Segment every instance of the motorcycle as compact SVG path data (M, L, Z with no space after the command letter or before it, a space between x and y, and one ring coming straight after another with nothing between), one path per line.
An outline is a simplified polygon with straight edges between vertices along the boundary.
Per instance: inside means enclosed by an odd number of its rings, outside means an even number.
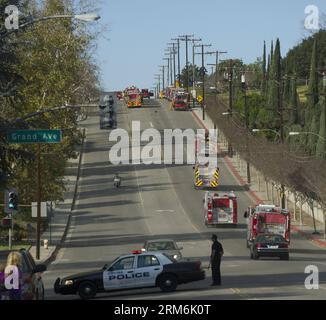
M117 189L118 188L121 186L121 178L117 176L115 176L114 181L114 185Z

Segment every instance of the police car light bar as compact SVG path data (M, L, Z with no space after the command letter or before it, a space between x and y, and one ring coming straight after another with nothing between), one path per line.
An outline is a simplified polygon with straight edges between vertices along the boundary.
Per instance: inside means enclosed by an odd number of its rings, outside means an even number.
M141 254L142 252L142 250L134 250L130 253L135 254Z

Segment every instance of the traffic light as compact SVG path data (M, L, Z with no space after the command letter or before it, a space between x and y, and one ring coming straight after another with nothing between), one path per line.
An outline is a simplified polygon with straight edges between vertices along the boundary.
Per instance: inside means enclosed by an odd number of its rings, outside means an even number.
M11 191L10 193L9 191L8 204L8 208L11 210L18 210L18 196L16 192Z

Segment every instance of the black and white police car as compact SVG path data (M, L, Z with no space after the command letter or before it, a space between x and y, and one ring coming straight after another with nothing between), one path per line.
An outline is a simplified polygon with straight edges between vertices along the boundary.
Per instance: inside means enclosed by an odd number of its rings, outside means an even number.
M90 299L95 297L97 293L108 292L118 290L135 289L153 287L158 287L164 292L170 292L175 291L178 285L205 279L205 271L202 269L200 261L176 262L163 253L155 252L143 252L139 249L129 254L121 256L114 260L110 266L106 265L100 270L72 275L62 279L58 278L55 282L54 287L55 294L70 295L78 294L83 299Z

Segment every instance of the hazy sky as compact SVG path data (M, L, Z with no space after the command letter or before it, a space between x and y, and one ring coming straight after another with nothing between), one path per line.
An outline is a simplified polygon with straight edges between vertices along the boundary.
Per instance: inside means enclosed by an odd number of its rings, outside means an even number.
M262 53L263 41L266 40L269 46L270 41L280 37L283 55L307 34L304 29L305 9L307 5L316 5L321 13L326 11L326 0L320 0L226 0L203 0L199 1L189 0L107 0L102 6L100 23L108 26L108 30L100 40L96 58L100 66L102 77L102 87L107 90L121 90L130 85L135 85L141 88L148 88L153 86L154 80L154 74L159 72L159 65L163 65L164 50L171 38L184 34L192 34L203 39L204 43L212 44L212 50L228 51L228 55L224 55L223 58L240 58L246 63L255 61ZM185 46L183 41L181 48L182 66L184 66ZM214 63L214 57L207 56L207 63ZM200 56L195 63L200 64Z

